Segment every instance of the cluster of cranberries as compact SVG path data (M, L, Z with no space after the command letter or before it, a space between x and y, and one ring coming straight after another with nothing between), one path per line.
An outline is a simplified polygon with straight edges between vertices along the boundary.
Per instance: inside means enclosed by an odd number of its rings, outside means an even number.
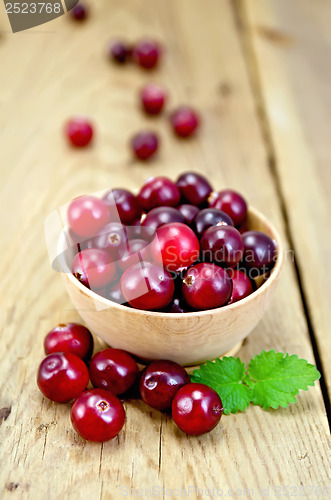
M124 189L115 189L106 193L102 199L92 196L82 196L72 201L68 208L69 231L72 247L77 250L72 263L72 273L83 284L107 299L139 309L155 311L184 312L217 308L237 301L248 296L254 289L254 278L260 274L266 274L272 268L276 255L275 242L267 235L258 231L247 231L247 204L241 195L231 189L215 193L206 178L197 173L188 172L179 176L176 183L165 177L149 178L136 195Z
M176 425L184 432L191 435L199 435L210 431L218 424L223 412L222 403L217 393L208 386L190 382L190 378L183 367L171 361L154 361L140 373L136 362L132 356L123 350L109 348L97 353L90 360L93 349L93 338L89 330L83 326L75 323L59 324L48 333L43 344L46 356L39 366L37 377L38 387L45 397L55 402L64 403L74 400L71 409L71 422L77 433L87 440L103 442L116 437L125 423L125 411L120 398L138 382L141 397L146 404L157 410L171 410ZM90 379L93 389L87 389Z

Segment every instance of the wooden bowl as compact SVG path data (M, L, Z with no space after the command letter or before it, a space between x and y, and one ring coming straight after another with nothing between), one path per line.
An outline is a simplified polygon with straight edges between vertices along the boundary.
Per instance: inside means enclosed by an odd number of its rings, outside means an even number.
M216 358L226 353L233 353L243 340L255 327L262 317L274 293L283 263L283 250L280 238L276 230L260 212L251 208L248 215L248 229L262 231L269 235L277 244L277 260L269 277L254 293L238 302L217 309L185 313L167 313L138 310L114 303L98 295L84 286L72 275L67 252L61 252L60 262L67 291L74 306L90 330L112 347L126 350L142 360L166 359L174 361L184 366L196 365ZM64 235L59 239L59 250L64 249Z

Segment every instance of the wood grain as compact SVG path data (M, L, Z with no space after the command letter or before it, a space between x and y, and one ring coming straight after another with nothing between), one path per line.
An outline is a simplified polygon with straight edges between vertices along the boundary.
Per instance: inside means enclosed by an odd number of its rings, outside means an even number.
M69 407L46 401L36 389L35 373L42 356L42 340L47 331L59 322L79 319L64 291L61 277L50 268L43 239L43 220L53 210L79 194L122 185L135 189L150 175L166 174L175 179L181 171L193 168L208 175L216 188L232 187L243 192L251 204L261 210L278 227L287 248L284 223L274 178L268 167L268 154L256 109L232 4L228 0L130 1L100 0L91 6L91 17L85 25L76 26L66 17L25 33L4 33L0 49L3 76L0 83L1 131L0 165L3 249L1 262L1 339L2 343L0 407L4 416L0 428L0 498L69 499L101 498L119 500L129 489L167 488L217 488L237 490L236 497L246 488L258 497L260 488L270 488L269 496L274 496L276 486L330 486L330 467L327 420L319 385L298 396L298 402L287 409L266 412L254 406L244 413L223 418L221 425L208 435L192 439L176 430L170 418L150 410L139 400L126 401L127 423L118 438L103 445L86 443L73 432L69 420ZM295 353L314 363L313 354L293 263L287 259L281 281L271 306L240 352L241 358L246 361L261 349L273 349ZM137 107L137 91L149 78L164 83L172 94L169 109L182 102L192 103L201 110L203 126L196 140L181 142L170 135L167 119L150 120L142 116ZM104 47L110 37L122 35L132 40L147 33L158 37L166 46L163 65L153 76L132 67L118 69L110 65L104 55ZM80 152L69 149L62 137L62 125L69 115L85 112L95 120L98 132L93 148ZM129 135L143 127L155 128L163 138L159 159L145 166L132 161L127 145Z

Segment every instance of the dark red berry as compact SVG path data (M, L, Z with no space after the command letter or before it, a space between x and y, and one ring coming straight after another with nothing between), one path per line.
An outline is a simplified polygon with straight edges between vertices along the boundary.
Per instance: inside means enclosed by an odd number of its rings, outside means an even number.
M188 305L197 310L204 310L217 308L226 304L230 299L232 291L232 281L229 275L224 269L219 267L214 264L206 263L201 263L191 267L186 273L183 280L182 288L183 296Z
M93 127L91 123L87 119L83 117L74 117L68 121L65 127L65 131L68 139L71 145L78 148L84 147L88 145L91 141L93 137Z
M80 393L86 389L89 381L89 377L88 370L84 362L77 356L70 352L56 352L48 355L41 363L38 370L37 379L38 386L43 395L49 399L56 402L63 403L67 402L77 397Z
M155 361L145 368L141 376L139 387L141 396L144 402L151 407L158 410L165 410L171 408L172 401L179 389L185 385L190 383L190 379L184 368L175 362L164 360L159 361Z
M155 41L147 38L139 41L136 44L133 51L133 58L136 63L145 69L152 69L158 64L161 53L161 46Z
M103 227L98 233L92 240L90 244L89 248L94 248L107 251L111 257L111 260L114 261L118 260L127 250L128 241L126 228L120 223L115 222L111 222Z
M244 245L244 260L246 267L258 274L261 272L266 272L274 263L276 255L276 246L272 239L267 235L259 231L250 231L243 233L242 237Z
M210 206L221 210L228 214L231 218L235 226L242 224L246 220L247 214L247 206L246 202L242 196L238 193L232 190L224 190L216 194L213 194L210 198Z
M198 235L200 237L209 227L216 226L228 225L233 226L232 219L224 212L220 210L213 208L207 208L200 211L195 218L192 223L192 227Z
M140 96L141 101L144 111L148 114L152 115L156 115L160 114L163 109L165 103L166 97L166 92L164 88L160 86L153 83L149 83L142 90Z
M203 234L200 241L201 247L201 257L203 261L217 264L228 267L234 267L242 260L244 253L244 245L242 237L238 230L232 226L228 225L223 225L219 226L213 226L207 229Z
M81 196L73 200L68 207L68 220L71 230L77 235L81 237L88 238L94 237L109 220L109 209L105 202L96 197L88 195Z
M220 398L215 390L203 384L197 383L191 383L181 388L177 393L172 404L172 416L176 425L184 432L189 435L200 435L209 432L214 429L220 420L223 413L223 406Z
M92 290L96 290L108 286L116 274L116 266L114 262L113 263L110 256L107 251L93 248L83 250L77 254L74 258L72 266L72 273L80 282Z
M182 197L189 203L198 206L205 202L212 191L212 187L206 178L200 174L193 172L186 172L179 176L177 182L177 186L179 187Z
M232 279L233 287L231 298L229 304L234 303L250 295L254 291L252 283L250 279L245 272L238 270L230 270L229 273Z
M181 297L174 297L172 301L170 303L166 310L166 312L171 313L186 313L192 311Z
M71 422L76 432L85 439L90 441L103 442L112 439L118 435L122 428L125 422L125 412L122 404L116 396L108 391L101 389L94 389L83 392L75 401L71 409Z
M126 352L122 350L109 348L95 354L91 361L89 371L91 381L94 387L95 387L107 390L117 395L125 392L132 386L136 379L139 371L136 361Z
M164 207L156 207L149 211L142 223L143 226L149 228L155 232L157 228L165 224L176 222L185 223L185 219L183 215L176 208L172 207L162 206Z
M80 3L79 4L74 6L71 11L71 16L74 20L79 21L84 21L86 18L88 14L88 12L87 8L84 4Z
M137 197L139 205L146 211L159 206L177 206L180 200L180 191L174 182L167 178L159 176L161 177L153 177L147 180L142 187Z
M193 220L199 212L199 208L197 206L189 204L183 204L177 207L177 208L185 218L185 222L190 226Z
M199 125L200 120L198 114L191 108L187 106L182 106L174 111L171 115L170 119L174 131L177 136L184 138L191 136L195 132Z
M137 159L144 161L148 160L155 154L157 150L159 145L159 141L158 136L153 132L147 131L143 131L138 133L132 138L131 142L131 146L134 153Z
M125 41L121 40L112 40L109 46L108 52L111 59L115 62L119 64L123 64L127 62L131 55L131 49L130 47Z
M142 261L148 261L149 257L149 251L146 247L148 246L148 242L144 240L138 239L128 240L126 251L122 254L121 258L118 262L118 267L123 271L124 271L133 265L137 264Z
M103 197L103 201L109 206L111 220L112 218L115 222L119 218L122 223L128 225L132 224L139 218L141 214L141 210L139 206L135 195L129 191L124 189L113 189L105 194Z
M88 360L91 356L93 349L93 338L89 330L82 325L75 323L63 323L58 325L47 334L44 340L44 349L46 355L57 352L70 352L84 360Z

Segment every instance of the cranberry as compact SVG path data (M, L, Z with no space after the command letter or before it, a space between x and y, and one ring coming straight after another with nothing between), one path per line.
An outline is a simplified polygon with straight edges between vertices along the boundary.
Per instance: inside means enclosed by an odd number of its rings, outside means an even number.
M217 226L228 225L233 226L232 219L224 212L220 210L213 208L207 208L200 211L195 218L192 224L192 227L200 238L205 230L213 226Z
M244 260L246 267L250 269L250 273L253 278L254 274L264 273L273 265L276 255L276 248L272 239L264 233L257 231L250 231L243 233L242 237L244 245Z
M107 390L115 394L122 394L128 390L134 383L138 374L138 366L135 360L126 352L122 350L109 348L95 354L91 361L89 371L91 381L94 387L96 387Z
M245 220L247 216L247 206L246 202L240 194L232 190L223 190L217 194L210 197L210 206L221 210L228 214L232 219L235 226L242 224Z
M161 52L161 49L159 45L156 41L145 38L136 43L133 52L133 58L136 63L145 69L152 69L158 64Z
M127 62L131 55L131 49L129 46L125 41L121 40L112 40L109 46L108 52L111 59L115 62L119 64L123 64Z
M171 223L159 227L156 233L157 237L152 242L150 246L152 259L156 262L162 262L164 266L167 270L174 271L184 267L188 267L198 259L200 247L199 242L193 230L186 225L181 223Z
M44 349L46 355L56 352L70 352L84 360L88 360L91 356L93 349L93 338L89 330L82 325L75 323L62 323L57 326L48 333L44 340Z
M171 118L171 123L174 131L177 136L184 138L191 136L195 132L199 125L200 120L198 114L191 108L187 106L182 106L177 109L172 113Z
M148 242L150 242L155 233L151 228L143 226L140 220L137 220L133 225L129 226L126 228L129 240L130 239L142 239Z
M137 159L144 161L149 160L156 152L158 148L159 144L158 136L154 132L148 131L143 131L138 133L132 138L131 143L132 148L135 155Z
M119 259L127 249L127 232L125 227L121 223L111 222L102 228L99 232L93 239L90 243L90 248L94 248L104 250L108 252L112 260L114 261Z
M129 225L134 223L141 215L141 211L136 198L134 194L127 190L123 189L114 189L104 194L103 200L109 207L110 211L110 215L118 215L122 223Z
M251 281L245 272L238 270L230 270L229 273L231 277L233 284L233 288L231 298L229 304L234 303L248 296L254 291L253 286Z
M225 305L230 299L232 291L232 281L229 275L224 269L219 267L214 264L206 263L201 263L191 267L186 273L183 280L182 289L184 298L188 305L197 310L204 310L216 308Z
M106 291L103 295L104 297L113 302L124 305L126 302L122 294L120 286L120 282L117 282L108 289Z
M121 257L118 263L119 268L124 271L133 265L137 264L141 261L148 261L148 257L149 253L147 248L148 242L144 240L138 239L128 240L127 248L125 252Z
M163 109L165 103L166 97L166 93L164 88L160 86L153 83L150 83L143 88L140 95L141 100L144 111L148 114L152 115L156 115L160 114Z
M116 396L108 391L101 389L94 389L83 392L75 401L71 409L71 422L76 432L85 439L90 441L103 442L112 439L118 435L122 428L125 422L125 412L122 404Z
M83 250L77 254L74 258L72 266L72 273L81 283L93 290L102 288L108 285L116 275L116 265L111 261L111 257L107 251L93 248Z
M65 130L68 139L72 146L79 148L87 146L91 141L93 137L93 129L92 125L86 118L82 117L75 117L70 119L66 125Z
M88 238L95 236L98 232L109 220L109 210L107 205L101 200L96 197L88 195L81 196L73 200L68 207L68 218L69 226L76 235Z
M181 175L180 175L177 181L177 186L178 186L183 197L187 202L198 206L205 202L212 191L212 187L211 186L205 177L200 174L193 172L187 172Z
M89 380L88 370L84 362L77 356L70 352L58 352L50 354L44 358L39 367L37 377L37 383L40 390L44 396L53 401L61 403L67 402L78 396L87 387Z
M241 260L244 254L244 246L242 237L238 230L232 226L228 225L224 225L222 226L213 226L207 229L203 234L201 238L201 255L203 261L213 262L220 265L224 265L228 267L235 267Z
M159 206L177 206L180 200L180 192L176 184L166 177L153 177L147 180L142 187L137 197L139 205L146 211Z
M170 304L169 305L166 310L166 312L171 313L185 313L190 312L190 310L184 300L180 297L174 297Z
M147 216L145 218L142 223L143 226L150 228L154 231L159 227L166 224L173 222L178 222L185 223L185 219L183 215L177 209L173 207L164 206L162 207L157 207L148 212Z
M184 432L189 435L200 435L209 432L214 429L220 420L223 413L223 407L221 399L215 390L206 385L198 383L191 383L181 388L177 393L172 404L172 416L176 425Z
M190 226L193 220L199 212L199 208L197 206L189 204L182 204L177 207L177 208L185 218L185 222Z
M121 290L124 297L131 306L138 309L149 310L156 310L165 308L171 301L174 291L174 284L172 278L168 273L158 266L149 262L142 262L131 267L124 272L121 279Z
M74 6L71 11L71 16L74 20L79 21L84 21L86 18L88 14L88 11L85 5L81 3L78 3L80 4Z
M139 388L141 396L144 402L151 407L158 410L165 410L171 408L172 401L179 389L185 385L190 383L190 379L184 368L175 362L164 360L152 362L149 366L144 369L141 376Z

